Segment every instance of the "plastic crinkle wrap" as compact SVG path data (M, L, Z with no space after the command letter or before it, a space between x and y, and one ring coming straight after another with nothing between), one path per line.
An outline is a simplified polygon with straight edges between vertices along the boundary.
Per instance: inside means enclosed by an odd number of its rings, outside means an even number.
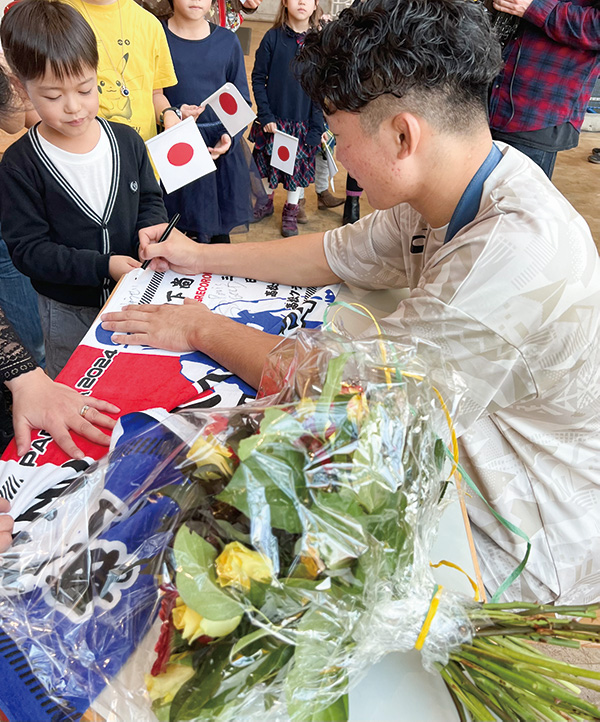
M276 350L264 375L260 400L233 409L130 414L121 420L109 455L72 483L50 510L19 537L0 565L0 612L3 628L25 656L38 682L57 705L82 711L98 697L113 699L103 709L122 719L198 720L343 719L347 714L347 691L384 653L415 647L436 590L429 568L429 552L436 533L451 465L452 376L439 367L427 368L415 350L382 339L352 342L328 332L307 332ZM444 596L423 645L426 666L445 660L450 649L470 639L471 631L461 601Z

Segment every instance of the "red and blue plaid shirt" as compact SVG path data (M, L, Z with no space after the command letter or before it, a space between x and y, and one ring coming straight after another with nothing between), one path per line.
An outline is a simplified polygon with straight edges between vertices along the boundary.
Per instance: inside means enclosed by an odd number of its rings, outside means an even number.
M579 130L596 80L600 72L600 9L592 6L593 0L533 0L524 15L518 36L507 44L504 53L505 66L494 82L490 98L490 127L496 131L509 132L537 130L570 122Z

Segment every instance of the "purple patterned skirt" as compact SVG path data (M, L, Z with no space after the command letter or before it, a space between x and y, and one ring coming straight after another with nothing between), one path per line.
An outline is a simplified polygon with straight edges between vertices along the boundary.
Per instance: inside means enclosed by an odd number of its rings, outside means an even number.
M307 145L306 139L309 129L308 121L298 121L277 119L277 128L282 131L298 138L299 141L293 176L270 166L270 161L274 135L269 133L264 133L261 125L255 120L249 134L249 140L255 144L253 154L261 177L268 179L272 189L281 184L285 190L293 191L300 187L304 188L314 182L315 168L315 158L318 147Z

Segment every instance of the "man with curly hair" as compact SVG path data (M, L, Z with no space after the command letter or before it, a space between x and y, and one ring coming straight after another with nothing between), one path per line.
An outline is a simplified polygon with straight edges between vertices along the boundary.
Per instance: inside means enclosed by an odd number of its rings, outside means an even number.
M600 597L600 261L586 223L529 158L510 146L492 141L487 121L487 92L500 66L500 49L480 4L458 0L368 0L305 40L299 66L305 91L322 106L337 140L338 158L367 193L376 211L353 225L288 241L199 248L175 233L162 245L155 245L164 225L142 232L141 257L152 258L153 268L236 275L295 285L318 285L343 280L367 289L408 288L409 294L381 324L386 334L404 342L438 347L441 362L450 366L467 389L455 418L463 464L492 508L531 539L532 550L524 572L509 589L506 598L583 603ZM215 315L192 301L180 307L140 307L107 316L105 327L115 331L117 341L180 349L197 347L257 387L264 360L278 340ZM525 555L526 541L499 523L487 506L473 495L468 503L487 589L494 591Z

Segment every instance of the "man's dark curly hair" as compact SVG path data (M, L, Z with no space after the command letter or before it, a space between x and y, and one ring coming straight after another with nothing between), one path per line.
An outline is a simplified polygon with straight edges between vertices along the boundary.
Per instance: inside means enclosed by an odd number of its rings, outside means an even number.
M360 112L366 127L376 127L394 108L409 110L422 116L435 127L466 131L476 123L486 122L488 87L501 68L501 52L482 3L469 0L367 0L355 7L342 11L338 19L328 24L320 31L309 31L295 67L305 92L330 115L337 110Z

